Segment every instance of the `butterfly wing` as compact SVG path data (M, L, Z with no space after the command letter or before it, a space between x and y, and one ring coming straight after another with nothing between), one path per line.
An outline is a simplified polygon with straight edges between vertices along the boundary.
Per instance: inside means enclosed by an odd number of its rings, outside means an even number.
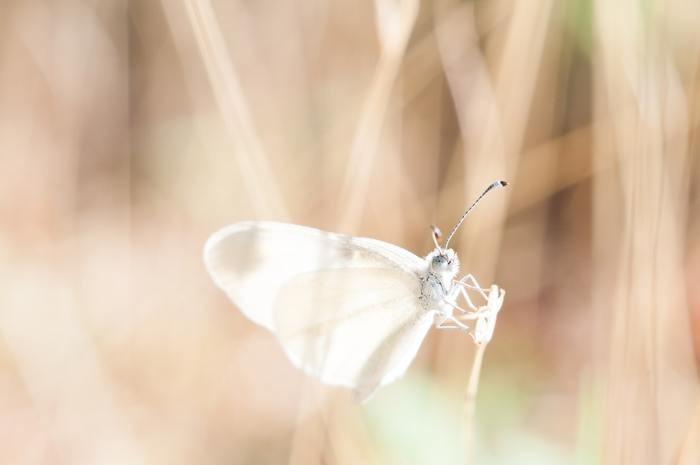
M328 384L343 385L356 389L364 399L377 387L395 379L403 373L414 357L433 320L432 313L426 311L419 302L420 288L419 276L425 269L424 260L399 247L376 240L346 236L295 225L265 222L247 222L230 226L214 234L205 246L204 257L207 268L215 281L248 318L274 332L292 361L298 366Z

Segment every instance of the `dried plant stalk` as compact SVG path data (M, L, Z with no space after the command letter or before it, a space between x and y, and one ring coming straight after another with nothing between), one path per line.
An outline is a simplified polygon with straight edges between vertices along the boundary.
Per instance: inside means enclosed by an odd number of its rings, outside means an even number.
M273 175L262 143L259 138L236 71L228 53L223 35L211 3L207 0L183 0L214 94L232 143L236 143L235 158L241 171L245 189L251 203L255 205L257 211L265 215L271 215L282 220L288 216L287 207Z
M466 464L470 465L475 462L475 421L476 401L482 363L487 344L477 344L474 358L468 380L464 403L463 422L466 457Z

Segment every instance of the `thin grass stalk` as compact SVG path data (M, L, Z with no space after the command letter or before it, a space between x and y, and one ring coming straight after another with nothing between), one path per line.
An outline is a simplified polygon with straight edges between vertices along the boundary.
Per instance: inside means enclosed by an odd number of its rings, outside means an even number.
M365 100L354 137L345 175L341 188L340 201L342 208L338 228L345 232L352 232L358 223L368 196L369 183L379 145L382 129L388 110L393 87L397 80L408 39L413 29L418 10L418 0L404 0L397 5L386 0L375 0L377 15L377 27L381 48L381 54L371 86Z
M288 215L286 204L275 180L262 143L258 136L240 84L238 75L230 58L222 32L211 4L208 0L183 0L215 97L226 128L229 133L231 141L236 144L235 157L241 171L245 190L256 211L265 216L269 216L279 219L286 219Z
M464 400L463 415L463 427L464 431L463 435L465 443L465 451L466 465L470 465L475 463L475 443L476 421L475 415L476 409L476 401L481 370L484 355L487 344L477 344L477 347L467 383L467 387Z
M698 400L693 419L690 424L684 440L680 447L678 458L676 465L697 465L700 461L700 400Z

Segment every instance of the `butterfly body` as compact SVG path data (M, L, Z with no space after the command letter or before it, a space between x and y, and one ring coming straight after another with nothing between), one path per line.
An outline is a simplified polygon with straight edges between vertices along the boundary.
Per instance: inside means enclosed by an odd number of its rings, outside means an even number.
M426 309L435 313L435 321L436 325L441 323L452 316L454 308L449 302L454 300L457 296L459 289L454 283L456 277L459 271L459 261L456 254L452 249L444 250L437 248L425 257L426 269L425 274L419 277L421 285L421 302Z

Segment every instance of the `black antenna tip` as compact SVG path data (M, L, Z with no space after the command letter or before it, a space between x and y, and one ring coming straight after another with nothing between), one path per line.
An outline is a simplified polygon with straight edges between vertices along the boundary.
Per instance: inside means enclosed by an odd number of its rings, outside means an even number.
M508 185L509 184L505 181L501 180L493 184L503 187L504 187Z

